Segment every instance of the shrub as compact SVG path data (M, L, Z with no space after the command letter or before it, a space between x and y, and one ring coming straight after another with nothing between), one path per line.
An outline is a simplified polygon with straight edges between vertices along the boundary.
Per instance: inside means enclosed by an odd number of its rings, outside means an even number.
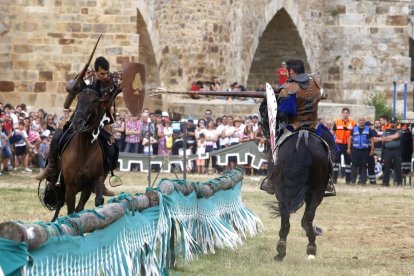
M365 104L372 106L374 106L375 110L375 118L379 118L380 116L385 115L389 118L392 117L393 112L391 107L388 106L385 99L384 95L379 93L376 93L369 95L366 101L365 100Z

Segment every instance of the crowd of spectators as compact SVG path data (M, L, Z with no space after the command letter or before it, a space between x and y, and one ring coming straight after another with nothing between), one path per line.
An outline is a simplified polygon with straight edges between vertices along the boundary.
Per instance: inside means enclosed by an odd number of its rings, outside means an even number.
M54 126L58 119L55 114L49 114L42 109L35 111L28 111L25 104L21 104L14 107L8 103L4 105L0 102L0 124L1 136L0 143L2 162L1 175L13 169L16 170L21 169L23 173L32 173L31 166L44 167L45 161L48 154L50 140L55 130Z
M261 145L265 145L265 138L262 133L258 114L253 114L244 118L234 117L231 115L226 115L214 116L211 110L206 109L204 115L196 119L191 117L178 121L172 121L168 112L144 110L140 117L132 116L128 113L121 114L115 112L115 122L113 125L114 134L121 152L148 154L164 156L173 155L183 155L184 149L184 133L186 133L187 154L202 154L246 142L253 141ZM218 166L215 157L210 160L200 159L190 165L188 169L202 174L207 172L211 163L211 172L220 172L227 168L230 169L236 167L235 160L231 159L227 167ZM262 146L260 150L264 150Z
M267 144L261 128L261 122L258 114L252 114L242 118L230 115L213 114L212 110L206 109L204 113L197 118L189 117L179 121L173 121L169 113L161 110L151 111L145 108L139 116L133 115L128 112L114 112L113 135L121 152L163 156L176 155L183 155L184 149L183 137L186 131L187 154L203 154L242 143L253 141L257 144L260 151L266 151ZM391 172L397 185L402 185L402 174L411 171L411 164L413 148L412 129L406 124L398 124L397 119L392 117L390 121L385 115L371 123L363 115L355 122L350 117L350 112L349 108L343 108L341 118L334 120L320 120L334 135L339 151L334 162L334 183L340 174L344 177L347 184L357 183L364 184L368 181L374 185L379 178L384 186L389 186ZM69 111L64 109L63 114L55 114L47 113L44 109L28 110L25 104L14 106L0 103L0 127L1 131L0 144L2 161L1 166L1 175L11 170L17 170L23 173L31 173L33 167L43 168L47 159L50 141L55 130L55 125ZM235 158L230 157L227 166L219 166L215 157L208 159L200 159L190 164L187 169L199 174L203 174L209 171L219 173L226 169L231 169L237 166ZM259 173L265 173L265 167Z
M229 115L214 116L209 108L199 119L189 117L184 120L173 122L169 113L158 110L152 112L145 108L139 116L133 115L128 112L114 112L114 121L112 125L113 135L121 152L166 156L183 154L183 141L184 125L187 133L187 154L201 154L249 141L254 141L262 146L260 150L264 150L265 139L262 134L258 114L253 114L243 119ZM6 173L11 170L17 170L23 173L31 173L33 168L43 168L47 159L51 139L55 129L55 125L69 111L65 109L63 114L49 114L44 110L28 111L25 104L21 104L14 107L9 104L0 104L1 114L0 118L1 140L0 144L2 160L1 174ZM190 171L201 173L206 173L210 165L213 172L222 172L226 167L217 166L215 158L211 160L200 159L189 167ZM227 168L232 168L236 167L235 160L230 161Z
M373 121L367 120L365 116L359 116L356 122L350 118L350 108L343 108L341 118L334 121L330 121L322 122L330 129L336 140L338 152L334 161L334 169L333 180L335 184L340 173L343 176L346 184L354 184L356 183L364 185L368 182L375 186L380 179L382 186L390 186L390 180L392 175L394 184L400 187L403 183L403 175L411 172L412 166L413 142L412 125L409 121L401 122L395 117L381 116Z

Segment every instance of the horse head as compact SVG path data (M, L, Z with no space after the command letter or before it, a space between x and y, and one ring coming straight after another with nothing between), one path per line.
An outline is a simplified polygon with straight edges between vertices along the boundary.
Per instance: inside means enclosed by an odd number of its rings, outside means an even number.
M77 94L78 100L76 111L74 117L72 121L72 125L75 131L81 132L85 132L90 131L98 127L103 115L107 109L109 100L104 97L100 97L97 91L89 88L86 88Z

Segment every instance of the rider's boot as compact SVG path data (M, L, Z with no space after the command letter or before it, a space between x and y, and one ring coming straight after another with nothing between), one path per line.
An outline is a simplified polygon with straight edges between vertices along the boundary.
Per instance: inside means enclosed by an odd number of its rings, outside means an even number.
M326 127L322 125L321 125L317 127L319 128L320 126L320 134L319 134L322 139L325 140L329 147L329 178L327 186L325 192L325 197L330 196L336 196L336 192L334 183L336 183L336 178L337 174L334 175L333 170L333 166L337 166L332 163L336 160L336 156L338 152L337 145L336 145L334 137Z
M271 156L268 156L267 171L267 175L261 184L260 189L268 193L269 194L274 194L275 192L274 184L272 182L272 173L274 168L273 167L273 160L271 154L267 154Z
M38 174L35 177L35 179L41 181L47 178L48 181L52 183L56 183L57 182L58 172L57 174L58 168L58 163L57 158L51 155L49 155L48 162L47 166Z
M332 162L329 162L329 178L327 186L325 190L325 194L324 195L325 197L332 196L336 196L336 191L332 175L333 173L333 169Z
M115 195L114 192L111 191L107 189L108 188L104 185L103 195L106 196L114 197L113 196Z
M324 196L326 197L331 196L336 196L336 192L335 185L334 186L332 177L330 177L326 188Z
M41 181L45 179L54 184L57 182L58 178L58 141L60 138L60 136L55 138L55 134L50 144L50 148L48 156L48 161L47 165L40 173L35 176L35 179Z

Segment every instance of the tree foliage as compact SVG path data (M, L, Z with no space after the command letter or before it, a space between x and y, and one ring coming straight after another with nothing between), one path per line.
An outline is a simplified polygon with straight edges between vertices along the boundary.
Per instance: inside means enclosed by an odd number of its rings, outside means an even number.
M365 104L372 106L374 106L375 110L375 118L378 118L383 115L387 116L389 118L392 116L393 112L391 107L387 105L384 95L379 93L376 93L369 95L365 102Z

